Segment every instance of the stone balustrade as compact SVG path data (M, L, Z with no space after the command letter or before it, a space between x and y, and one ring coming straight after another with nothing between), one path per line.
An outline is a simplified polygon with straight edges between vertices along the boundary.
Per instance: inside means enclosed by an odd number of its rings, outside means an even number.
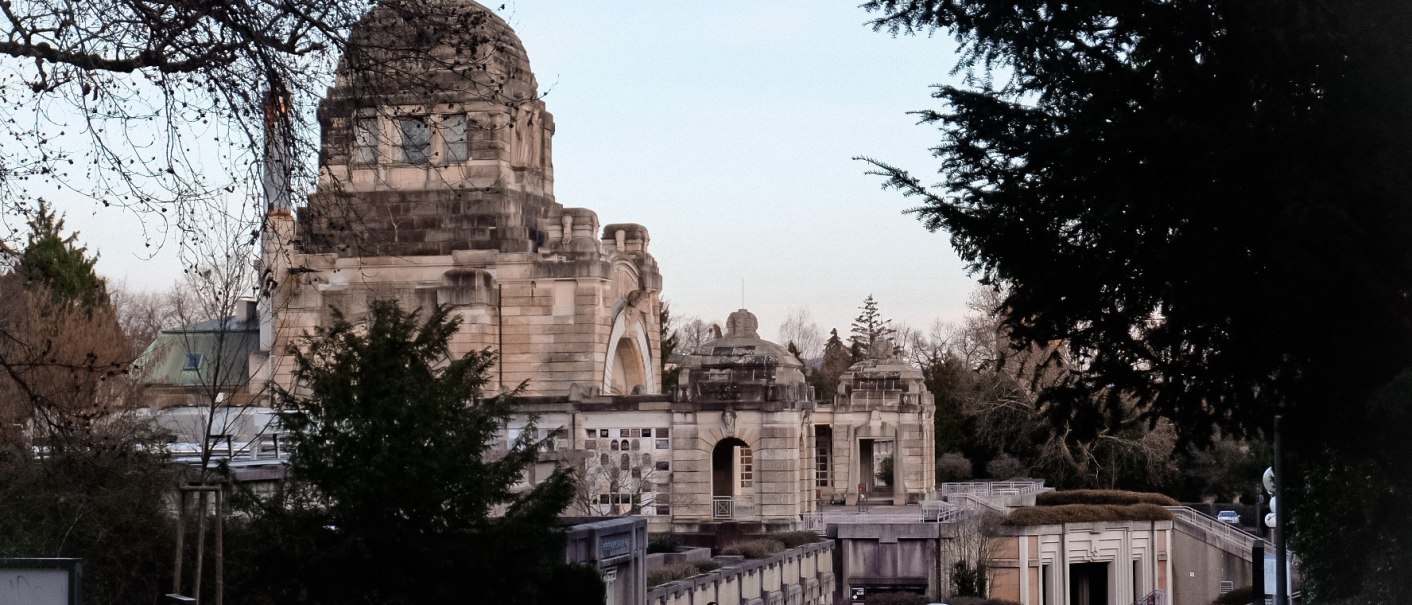
M833 542L825 541L801 546L778 553L766 559L746 560L713 571L647 589L647 605L705 605L712 602L722 605L832 605L834 597Z

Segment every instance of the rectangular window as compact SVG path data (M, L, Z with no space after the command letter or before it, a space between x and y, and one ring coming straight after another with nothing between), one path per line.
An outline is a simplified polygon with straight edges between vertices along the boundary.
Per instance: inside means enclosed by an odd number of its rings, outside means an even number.
M408 117L398 119L401 140L402 162L409 164L427 164L430 150L430 130L425 119L420 117Z
M354 136L354 145L352 161L358 164L375 164L378 160L379 131L377 118L360 118L355 121Z
M469 159L469 151L467 125L467 119L465 114L454 114L441 117L440 129L444 147L444 162L460 162Z
M830 483L831 457L831 443L825 442L817 443L816 450L816 487L829 487Z
M655 449L663 450L670 449L669 439L655 439Z
M750 447L739 447L740 465L740 486L743 488L749 488L753 486L753 456Z
M184 371L196 371L200 369L202 358L202 353L188 353L186 356L183 368Z

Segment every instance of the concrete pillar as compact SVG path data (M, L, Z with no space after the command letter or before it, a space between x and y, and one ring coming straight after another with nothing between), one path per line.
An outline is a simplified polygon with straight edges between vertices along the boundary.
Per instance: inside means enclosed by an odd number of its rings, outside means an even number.
M845 504L849 506L858 504L858 494L857 485L863 482L860 475L861 458L860 445L860 440L857 436L856 427L850 426L847 429L847 436L849 447L849 456L846 489Z

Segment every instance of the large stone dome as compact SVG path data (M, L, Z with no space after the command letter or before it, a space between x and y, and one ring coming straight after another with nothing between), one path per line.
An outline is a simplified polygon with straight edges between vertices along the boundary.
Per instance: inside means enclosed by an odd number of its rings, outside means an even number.
M319 108L322 139L320 185L299 218L304 249L356 257L447 255L462 250L534 251L545 242L548 226L559 224L562 207L553 200L552 138L555 122L541 100L524 46L507 23L487 8L470 0L381 0L354 28L334 83Z
M351 31L347 52L339 66L336 90L350 88L382 98L380 104L403 102L436 102L459 97L470 91L479 100L495 102L523 102L537 97L537 85L523 44L508 24L489 9L471 0L382 0ZM412 95L404 99L387 99L387 95L397 96Z

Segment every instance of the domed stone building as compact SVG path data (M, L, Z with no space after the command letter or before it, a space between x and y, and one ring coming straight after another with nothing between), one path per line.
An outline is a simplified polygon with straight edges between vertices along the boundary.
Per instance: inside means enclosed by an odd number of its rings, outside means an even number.
M295 219L287 202L272 198L263 265L266 287L273 291L262 336L263 351L281 352L302 333L329 322L333 307L356 319L373 299L397 299L405 309L449 305L464 323L452 344L455 355L490 347L501 354L495 382L510 388L528 379L528 394L567 394L571 387L608 394L660 391L659 271L650 253L648 229L636 224L601 224L593 210L561 206L554 198L552 155L553 118L541 101L525 50L511 28L491 11L469 0L393 0L380 3L356 26L334 83L319 108L322 139L318 187ZM261 379L287 382L292 360L277 355Z
M659 332L661 275L650 252L647 228L629 223L601 225L594 211L562 206L553 195L552 138L556 125L541 99L524 49L505 21L471 0L387 0L365 16L350 39L350 49L321 107L321 168L317 189L296 213L273 185L261 264L266 292L261 331L252 389L289 382L293 361L283 352L302 335L330 322L333 308L356 321L372 299L395 299L406 309L447 305L463 322L451 345L453 355L489 348L502 357L492 380L510 389L527 380L525 412L539 415L538 437L550 437L530 482L556 465L571 464L581 469L580 493L572 514L642 514L654 530L706 531L725 522L791 528L825 502L855 502L861 492L899 504L920 499L933 490L932 402L916 371L893 359L868 359L846 375L838 402L816 402L799 361L782 346L759 338L757 317L743 309L730 314L724 335L685 355L678 388L662 392ZM895 480L883 488L874 477L886 451L893 451ZM507 448L527 427L518 420L502 435ZM274 183L281 154L273 152L266 168Z

